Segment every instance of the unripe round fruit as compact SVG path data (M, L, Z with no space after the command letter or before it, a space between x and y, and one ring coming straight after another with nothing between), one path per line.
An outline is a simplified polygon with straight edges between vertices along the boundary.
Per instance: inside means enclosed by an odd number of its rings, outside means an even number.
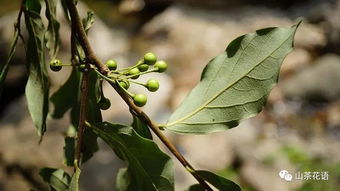
M127 89L130 87L130 83L128 81L124 80L125 81L120 81L119 83L122 88Z
M136 74L139 74L140 72L138 68L134 68L130 70L129 71L129 75L132 75L130 76L135 75L137 76L131 77L133 79L136 79L140 76Z
M133 97L134 103L135 105L139 107L141 107L145 105L147 101L147 97L143 94L137 94Z
M50 69L55 72L60 71L62 68L62 62L58 59L53 59L50 63Z
M153 66L156 68L158 68L158 72L160 72L161 73L166 71L167 69L167 63L164 61L157 61L155 65Z
M111 70L116 70L117 68L117 62L114 60L109 60L106 62L106 66Z
M149 91L154 92L158 90L159 88L159 82L157 80L151 79L147 81L146 86L146 87Z
M102 98L99 102L98 104L101 110L106 110L110 108L111 104L110 100L107 98Z
M85 72L87 69L85 64L81 64L80 66L79 64L79 69L81 72Z
M150 53L146 53L144 56L144 62L149 65L154 65L156 63L157 59L157 56L156 58L155 54L148 52Z
M144 72L148 70L149 69L149 65L145 64L142 64L138 66L138 69L142 72Z

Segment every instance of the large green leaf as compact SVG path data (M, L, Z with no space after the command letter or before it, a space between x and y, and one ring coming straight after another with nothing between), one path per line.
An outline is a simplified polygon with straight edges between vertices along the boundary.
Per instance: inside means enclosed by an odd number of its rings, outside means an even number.
M3 84L5 79L8 71L8 67L11 60L15 52L17 42L19 35L18 27L17 29L15 26L15 30L14 37L11 44L9 53L7 59L5 63L0 65L0 98L2 94Z
M112 148L114 148L120 152L125 160L129 163L128 176L131 175L131 181L134 185L134 190L161 191L174 191L173 168L172 170L173 165L170 157L161 151L153 141L142 137L135 132L132 127L116 124L111 124L107 122L103 122L91 126L91 130L107 143ZM117 183L117 185L121 185L121 187L131 187L125 183ZM122 172L124 176L124 172Z
M51 101L54 105L54 110L52 114L51 113L52 117L57 118L62 118L65 112L69 109L73 107L78 101L79 94L80 88L80 72L75 68L74 67L70 76L63 86L56 91L51 97L50 99Z
M237 126L241 120L254 116L261 111L266 101L268 95L273 86L277 83L281 64L287 54L292 50L294 35L298 25L295 25L290 28L268 28L259 30L254 33L247 34L236 39L230 43L225 52L214 58L205 68L202 74L200 83L193 89L180 106L172 115L165 126L169 130L180 133L194 133L199 134L215 132L225 130Z
M71 177L65 172L61 169L48 168L44 168L40 170L39 174L43 179L43 180L49 184L52 189L52 190L61 191L67 191L69 186L70 180L71 182Z
M44 37L45 29L40 16L40 11L41 9L39 0L29 0L31 1L26 1L24 14L25 14L26 29L27 29L29 37L27 47L26 57L27 63L29 70L29 74L28 81L26 85L26 95L28 106L29 111L31 115L33 121L38 131L39 136L42 136L46 129L46 119L48 111L48 102L49 82L45 63L44 44Z
M196 171L196 172L198 175L209 183L216 188L221 191L241 191L241 188L235 183L221 176L219 176L211 172L207 171L199 170L200 171ZM201 187L200 185L194 185L189 188L189 191L204 191Z
M46 43L46 47L49 49L50 55L53 58L55 58L57 54L59 49L60 41L59 31L60 25L58 21L57 20L56 11L57 1L55 0L45 0L46 7L46 11L45 13L46 17L48 20L48 25L47 30L45 34Z

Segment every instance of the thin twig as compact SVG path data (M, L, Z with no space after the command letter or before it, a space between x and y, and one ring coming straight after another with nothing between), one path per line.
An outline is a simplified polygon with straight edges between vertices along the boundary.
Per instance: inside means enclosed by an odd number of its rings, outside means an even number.
M84 72L82 77L81 86L80 110L78 128L77 139L77 143L75 157L76 162L79 167L81 157L82 147L83 137L85 125L86 118L87 112L87 105L88 93L89 89L88 88L89 78L89 74L88 72Z
M76 171L76 166L80 166L81 156L83 145L83 136L85 127L85 123L87 114L87 103L89 90L88 85L89 87L89 75L88 71L84 71L82 76L81 87L80 104L79 117L77 137L77 142L75 154L75 169ZM80 43L84 49L84 51L88 59L86 60L89 61L91 57L91 59L97 59L93 55L91 48L85 50L85 46L87 49L89 46L85 32L76 8L74 4L73 5L73 0L67 0L67 4L71 17L71 26L72 30L71 39L72 43L75 43L75 39L78 39ZM73 56L75 49L75 45L73 44L71 50ZM90 62L85 63L89 68Z

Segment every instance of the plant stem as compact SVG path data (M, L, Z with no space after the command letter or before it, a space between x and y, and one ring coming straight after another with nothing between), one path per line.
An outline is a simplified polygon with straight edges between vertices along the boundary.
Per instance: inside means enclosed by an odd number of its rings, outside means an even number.
M90 65L93 61L96 65L102 72L106 74L109 68L102 67L98 64L96 64L98 60L94 54L90 46L80 18L77 10L74 4L73 5L73 0L67 0L67 6L70 14L71 20L71 25L72 33L71 38L75 36L83 48L87 59L86 65ZM88 89L89 83L89 72L83 72L81 84L80 110L77 137L77 142L75 154L75 162L76 164L74 170L76 170L76 166L80 166L83 138L84 131L86 118L87 114L87 103L89 88ZM73 47L74 52L75 47Z
M88 94L89 88L88 90L89 82L89 74L88 72L84 72L82 77L81 86L81 91L80 106L80 110L78 127L77 138L77 142L75 156L76 163L79 167L80 166L82 146L83 138L84 131L86 118L87 112L87 104Z
M166 146L181 163L194 177L206 191L213 191L207 183L198 175L196 173L194 169L190 164L180 153L176 148L163 134L160 130L158 125L154 122L139 108L135 105L127 93L126 93L115 83L108 81L111 85L119 94L132 110L137 114L139 118L145 122ZM73 0L67 0L67 4L70 14L72 25L72 31L74 30L76 32L79 42L84 50L86 55L87 59L90 63L86 64L94 64L99 70L102 75L106 76L109 71L106 65L102 64L96 57L90 45L83 27L82 23L75 5L73 4ZM80 158L82 140L83 129L85 124L86 112L86 108L88 89L88 73L84 72L82 83L81 111L81 116L79 121L79 125L82 129L79 128L77 132L81 134L81 137L78 137L78 142L76 160Z

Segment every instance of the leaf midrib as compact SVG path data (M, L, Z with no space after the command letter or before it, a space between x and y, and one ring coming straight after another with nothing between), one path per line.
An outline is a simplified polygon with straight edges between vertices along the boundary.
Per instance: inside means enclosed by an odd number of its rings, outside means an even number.
M200 107L195 110L187 115L173 122L166 124L165 127L169 127L181 122L189 118L197 113L203 109L210 103L214 100L221 94L227 90L238 82L246 76L255 68L265 61L268 58L284 44L291 36L290 34L279 46L266 57L252 68L243 76L236 80L232 83L222 90L216 95L211 98ZM243 53L246 50L243 50L242 55Z

